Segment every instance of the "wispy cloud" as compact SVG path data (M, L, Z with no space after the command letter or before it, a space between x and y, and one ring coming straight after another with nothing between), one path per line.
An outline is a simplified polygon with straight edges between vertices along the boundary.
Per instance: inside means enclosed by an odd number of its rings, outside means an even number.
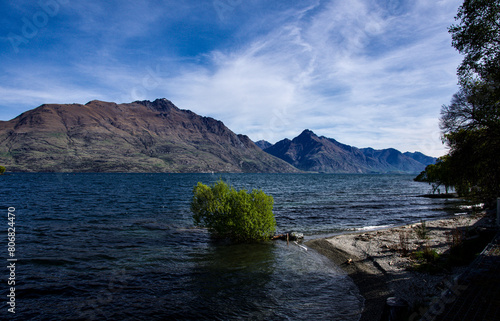
M447 30L461 1L352 0L348 2L333 0L304 2L299 4L258 1L241 3L228 12L222 22L213 6L189 1L159 6L153 1L137 6L134 2L74 4L67 13L81 23L71 28L81 39L66 34L62 42L68 45L68 59L63 52L51 52L61 61L54 61L47 58L38 60L44 67L31 63L38 72L32 73L20 64L1 68L9 74L0 78L1 84L0 119L12 114L12 104L33 107L36 101L81 102L97 99L125 102L137 99L169 98L180 107L220 119L235 132L247 134L254 140L265 139L275 142L285 137L292 138L306 128L354 146L382 148L393 147L403 150L419 150L438 157L445 152L439 138L438 118L440 106L448 101L457 88L455 70L461 58L451 47ZM61 18L60 25L64 26L72 23Z
M362 147L368 145L381 148L391 146L404 150L418 149L434 155L442 154L444 149L440 141L437 120L441 104L446 103L456 89L455 70L460 58L451 48L446 28L451 22L455 8L434 3L411 7L395 16L382 8L373 11L373 3L363 1L339 2L332 1L318 12L311 8L312 14L279 26L264 37L257 38L242 50L228 54L216 53L212 57L216 72L208 72L203 68L177 78L166 87L173 89L172 94L179 103L222 119L234 130L247 133L254 139L278 140L286 136L291 138L305 128L316 129L318 133L339 139L344 142Z

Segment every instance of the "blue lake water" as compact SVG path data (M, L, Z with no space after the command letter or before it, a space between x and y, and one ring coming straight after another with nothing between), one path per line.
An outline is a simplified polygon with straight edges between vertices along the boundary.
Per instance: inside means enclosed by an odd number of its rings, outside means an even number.
M413 182L410 175L262 174L34 174L20 173L0 177L0 211L4 212L3 230L7 233L7 212L9 207L16 207L16 315L8 313L5 299L9 288L6 281L0 284L0 293L3 299L0 319L9 317L13 320L306 320L358 320L364 302L354 284L339 268L312 250L279 241L253 245L231 244L211 240L207 232L193 226L189 205L194 185L198 182L210 184L221 178L238 189L261 189L275 198L274 211L279 231L295 230L304 233L308 239L341 233L349 230L408 223L453 215L458 201L420 198L416 195L430 192L427 184ZM6 236L1 258L8 259ZM6 280L9 272L5 268L1 279Z

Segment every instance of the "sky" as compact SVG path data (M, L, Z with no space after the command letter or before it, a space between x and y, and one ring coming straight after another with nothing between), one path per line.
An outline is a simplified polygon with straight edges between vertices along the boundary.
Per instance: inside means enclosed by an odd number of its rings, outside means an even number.
M441 141L439 121L441 105L449 103L453 94L458 90L456 70L463 57L452 46L448 28L452 23L462 0L274 0L108 0L19 0L0 2L0 120L8 120L45 103L86 103L94 99L119 103L167 98L180 108L221 120L235 133L248 135L254 142L263 139L273 143L285 138L293 139L305 129L355 147L395 148L401 151L419 151L431 156L443 156L447 150Z

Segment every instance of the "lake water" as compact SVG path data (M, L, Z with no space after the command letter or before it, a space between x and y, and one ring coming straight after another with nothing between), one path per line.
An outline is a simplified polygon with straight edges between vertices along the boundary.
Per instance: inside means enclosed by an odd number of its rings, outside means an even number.
M189 205L194 185L198 182L210 184L221 178L239 189L261 189L275 198L274 211L279 232L294 230L304 233L308 239L345 232L349 230L408 223L453 215L457 202L416 197L431 190L427 184L413 182L410 175L262 174L36 174L18 173L0 177L0 206L5 234L8 227L8 207L15 207L16 249L16 315L7 312L7 304L3 303L0 317L17 320L358 320L364 302L357 288L341 269L310 249L280 241L251 245L233 244L212 241L206 231L193 226ZM5 303L9 288L5 280L0 286L1 295ZM5 265L8 257L6 236L2 255ZM2 279L7 280L9 271L4 268Z

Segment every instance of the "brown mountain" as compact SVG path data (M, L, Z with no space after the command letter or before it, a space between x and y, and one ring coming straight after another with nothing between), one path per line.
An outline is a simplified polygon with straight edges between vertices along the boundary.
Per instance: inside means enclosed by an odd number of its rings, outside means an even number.
M9 171L48 172L297 172L297 170L285 162L264 152L246 136L233 133L223 123L212 118L200 116L188 110L182 110L166 99L158 99L153 102L141 101L125 104L97 101L92 101L84 105L78 104L46 104L24 113L9 121L0 121L0 164L5 166Z
M429 163L434 163L436 159L419 153L408 153L404 154L392 148L380 150L369 148L361 149L340 143L333 139L329 138L323 136L319 137L310 130L304 130L301 134L292 140L286 139L278 142L272 146L265 149L265 151L284 160L299 169L306 171L330 173L420 173Z

